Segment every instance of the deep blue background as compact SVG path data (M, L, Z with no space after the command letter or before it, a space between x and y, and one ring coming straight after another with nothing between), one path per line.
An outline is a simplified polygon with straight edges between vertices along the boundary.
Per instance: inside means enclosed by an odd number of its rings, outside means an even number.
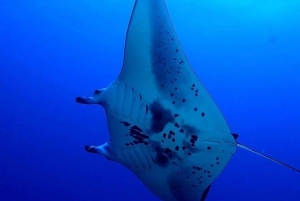
M103 157L86 153L82 147L86 144L98 145L106 142L108 138L105 115L103 109L97 106L76 105L74 98L79 95L90 95L95 89L107 86L119 73L122 62L125 34L134 1L112 0L66 0L62 1L18 0L0 0L0 7L0 200L40 201L87 200L157 200L130 171L119 164L107 160ZM239 141L249 146L300 168L300 11L300 2L296 0L244 0L240 1L218 0L167 0L170 13L184 49L194 69L221 109L233 131L240 134ZM287 200L291 201L300 199L300 175L295 172L245 151L239 149L219 178L214 182L207 200L251 201L256 200Z

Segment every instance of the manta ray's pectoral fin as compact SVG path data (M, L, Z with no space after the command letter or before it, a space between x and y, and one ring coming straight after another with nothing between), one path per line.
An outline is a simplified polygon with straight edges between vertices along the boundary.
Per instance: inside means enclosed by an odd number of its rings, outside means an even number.
M113 154L110 144L110 142L108 142L104 144L99 146L93 146L87 145L85 146L85 150L90 153L93 153L105 156L106 158L110 160L114 160Z

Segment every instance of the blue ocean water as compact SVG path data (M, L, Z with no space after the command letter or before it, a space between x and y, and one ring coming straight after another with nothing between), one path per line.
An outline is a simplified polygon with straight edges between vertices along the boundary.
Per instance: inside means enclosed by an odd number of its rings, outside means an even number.
M122 64L125 35L134 0L126 1L117 0L87 1L72 0L58 1L39 1L1 0L0 8L0 200L43 201L117 200L121 201L138 200L158 200L131 172L121 165L107 160L103 157L86 153L83 147L87 144L97 145L105 142L109 139L104 111L101 107L79 105L74 102L77 95L90 95L97 88L106 87L118 74ZM221 109L233 132L239 133L239 141L259 151L277 158L300 169L300 34L300 2L295 0L286 1L280 0L246 0L240 1L218 0L167 0L168 8L181 43L193 68ZM206 201L221 200L239 201L268 200L291 201L300 199L300 175L295 172L246 151L239 149L212 187Z

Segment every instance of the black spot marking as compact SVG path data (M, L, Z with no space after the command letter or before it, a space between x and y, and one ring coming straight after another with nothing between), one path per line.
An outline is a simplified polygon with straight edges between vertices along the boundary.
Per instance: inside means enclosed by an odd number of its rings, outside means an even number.
M179 151L179 147L177 145L175 148L176 151Z
M169 132L169 135L175 135L175 131L174 133L171 129Z
M209 150L211 150L211 147L209 146L206 148Z
M198 136L196 135L191 135L192 139L194 139L196 142L198 140Z
M137 130L138 132L142 132L144 131L137 126L135 125L130 128L133 130Z
M203 169L201 167L193 166L193 168L199 171Z
M145 134L141 133L144 131L137 126L136 125L132 126L129 130L130 132L129 134L132 138L133 136L134 141L129 143L124 144L127 146L128 146L136 144L142 144L142 143L146 145L148 145L147 139L148 141L149 137L149 136ZM126 134L127 136L129 135L127 134Z
M199 109L195 108L194 107L194 111L197 111Z
M150 137L146 135L141 133L141 132L138 131L131 128L130 131L130 135L134 137L139 137L143 139L147 139Z
M120 123L127 127L130 126L130 123L124 121L120 121Z
M155 161L158 165L162 167L166 167L169 163L169 160L168 155L165 154L166 150L165 152L166 149L162 148L160 144L158 143L155 144L153 148L156 153L156 156ZM167 152L168 154L168 151Z
M158 133L163 130L167 123L172 122L174 121L174 117L172 115L171 111L166 109L157 101L154 101L150 106L150 110L152 114L151 131Z
M137 136L133 136L133 138L137 140L139 143L143 143L144 139L144 138ZM135 144L137 144L136 142Z
M204 111L203 113L202 111L201 116L204 117L205 115Z
M169 161L168 157L165 155L161 153L158 153L156 157L156 160L154 160L158 163L157 164L163 167L166 167L168 165Z

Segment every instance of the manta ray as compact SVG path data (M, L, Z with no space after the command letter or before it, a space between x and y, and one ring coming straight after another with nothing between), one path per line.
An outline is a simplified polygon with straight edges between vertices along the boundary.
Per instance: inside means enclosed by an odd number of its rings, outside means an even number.
M118 77L108 87L95 90L91 97L77 97L75 102L85 104L99 104L105 108L110 140L101 146L85 146L85 151L102 155L108 159L120 163L132 171L146 186L151 192L164 201L204 201L209 191L212 182L217 178L239 146L281 164L300 172L299 170L267 156L259 153L237 142L238 135L232 133L225 119L214 101L195 74L188 61L180 44L174 29L164 0L136 0L132 13L127 32L124 54L123 67Z

